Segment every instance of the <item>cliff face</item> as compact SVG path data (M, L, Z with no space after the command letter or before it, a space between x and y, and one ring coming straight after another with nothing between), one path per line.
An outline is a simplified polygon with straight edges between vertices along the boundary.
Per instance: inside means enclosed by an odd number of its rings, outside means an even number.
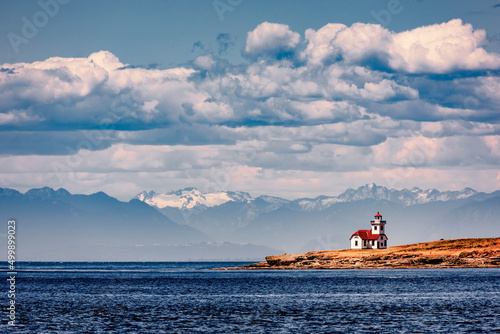
M500 267L500 238L475 238L473 239L461 239L445 240L391 247L379 250L344 250L316 251L307 253L278 255L266 257L266 261L235 269L343 269L420 268L487 267Z

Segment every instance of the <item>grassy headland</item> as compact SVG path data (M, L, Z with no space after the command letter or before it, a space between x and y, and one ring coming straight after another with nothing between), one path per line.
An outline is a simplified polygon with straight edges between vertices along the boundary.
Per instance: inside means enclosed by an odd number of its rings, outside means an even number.
M455 268L459 267L472 268L476 267L480 268L495 267L500 268L500 238L468 238L462 239L440 240L436 241L390 247L386 249L344 250L335 250L315 251L304 253L267 256L265 261L242 267L220 269L360 269L401 268Z

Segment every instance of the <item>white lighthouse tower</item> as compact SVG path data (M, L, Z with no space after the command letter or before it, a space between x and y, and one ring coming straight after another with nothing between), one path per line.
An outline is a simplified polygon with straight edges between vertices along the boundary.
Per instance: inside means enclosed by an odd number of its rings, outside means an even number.
M377 213L374 217L375 220L370 221L370 222L372 226L372 234L385 234L385 229L386 221L384 220L382 220L382 216L378 211Z

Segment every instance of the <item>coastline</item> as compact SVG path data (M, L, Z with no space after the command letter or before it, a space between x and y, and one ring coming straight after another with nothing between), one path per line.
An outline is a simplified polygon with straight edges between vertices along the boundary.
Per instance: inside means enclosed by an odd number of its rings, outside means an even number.
M216 268L216 270L260 270L315 269L398 269L447 268L500 268L500 238L466 238L464 239L451 239L389 247L388 249L338 250L315 251L304 253L275 255L266 257L264 261L241 267Z

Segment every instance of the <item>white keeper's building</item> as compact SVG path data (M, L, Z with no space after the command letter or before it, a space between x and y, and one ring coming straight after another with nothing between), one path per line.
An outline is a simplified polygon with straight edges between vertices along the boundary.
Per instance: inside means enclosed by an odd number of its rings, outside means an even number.
M370 221L372 226L370 230L359 230L352 234L350 239L351 249L383 249L387 248L387 241L388 239L385 233L386 229L385 230L386 221L382 220L382 216L379 212L374 216L375 220Z

